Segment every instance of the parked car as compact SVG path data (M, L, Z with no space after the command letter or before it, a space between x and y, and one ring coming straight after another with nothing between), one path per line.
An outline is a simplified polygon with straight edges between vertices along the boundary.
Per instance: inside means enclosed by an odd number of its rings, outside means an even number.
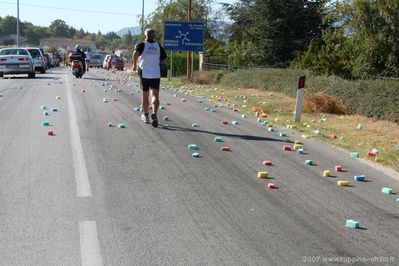
M46 65L45 61L44 56L39 48L27 47L29 48L25 48L28 50L34 61L35 72L36 71L40 71L40 73L44 74L46 71Z
M93 54L91 60L91 67L96 67L98 68L103 67L103 61L105 57L105 55L101 54Z
M103 64L103 68L108 70L112 68L111 55L107 55L104 60ZM116 63L115 68L118 70L124 70L124 60L120 57L116 56Z
M10 74L28 74L28 78L34 78L35 74L34 61L28 50L21 48L6 48L0 50L0 77Z

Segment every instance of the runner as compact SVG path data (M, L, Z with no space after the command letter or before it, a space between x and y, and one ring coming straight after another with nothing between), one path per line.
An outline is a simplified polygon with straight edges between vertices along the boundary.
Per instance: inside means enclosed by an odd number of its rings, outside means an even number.
M91 59L91 55L92 55L90 48L86 51L85 50L86 59L85 57L86 66L86 70L89 71Z
M160 64L165 64L167 56L166 52L162 46L155 40L156 34L153 29L145 29L145 42L139 43L136 46L132 56L133 66L133 71L137 71L140 78L140 82L142 90L142 99L141 101L144 112L141 117L144 123L149 123L149 91L151 88L151 95L153 107L153 113L151 116L153 126L158 128L158 121L157 114L160 102L159 97L160 79L161 75L160 70ZM136 67L138 62L138 68Z

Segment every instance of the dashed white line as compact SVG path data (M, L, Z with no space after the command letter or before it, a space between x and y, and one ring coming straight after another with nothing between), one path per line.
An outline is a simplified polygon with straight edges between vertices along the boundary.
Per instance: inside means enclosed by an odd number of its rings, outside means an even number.
M88 176L87 169L82 147L81 142L78 124L76 112L70 85L69 82L68 77L66 77L67 96L68 100L68 104L70 123L70 130L72 151L77 192L77 197L92 197L90 184Z
M80 221L79 224L80 239L81 253L81 262L82 266L98 266L103 265L97 231L96 221Z

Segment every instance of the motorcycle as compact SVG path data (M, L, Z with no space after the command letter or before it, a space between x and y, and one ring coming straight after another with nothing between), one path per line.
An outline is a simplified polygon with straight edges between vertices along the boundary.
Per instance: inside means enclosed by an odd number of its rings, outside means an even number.
M77 78L81 78L85 72L83 68L83 65L81 61L77 60L73 60L71 66L72 64L72 71L73 75Z

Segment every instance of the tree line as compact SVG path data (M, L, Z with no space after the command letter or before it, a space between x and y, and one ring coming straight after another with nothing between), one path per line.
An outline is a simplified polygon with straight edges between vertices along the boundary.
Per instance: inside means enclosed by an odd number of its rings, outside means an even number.
M41 39L52 37L83 39L89 40L95 42L97 47L102 50L123 49L131 48L142 36L133 36L130 32L122 37L118 36L115 32L109 32L104 34L99 31L98 33L90 33L82 29L77 29L69 25L64 21L59 19L54 21L47 27L37 26L29 22L20 22L20 30L21 36L25 38L25 43L32 45L39 45ZM17 18L10 16L0 17L0 37L5 37L11 34L16 34L17 28ZM15 44L13 40L5 38L1 45L11 45Z
M223 4L220 10L211 10L216 2L212 0L193 0L192 16L194 21L204 22L206 27L205 40L206 51L218 61L235 66L257 66L292 67L310 70L316 74L337 75L346 78L362 78L382 76L399 77L399 0L252 0L239 0L234 4ZM159 0L157 9L146 19L146 24L157 29L162 33L162 20L187 20L187 0ZM221 31L218 27L225 14L231 22Z

